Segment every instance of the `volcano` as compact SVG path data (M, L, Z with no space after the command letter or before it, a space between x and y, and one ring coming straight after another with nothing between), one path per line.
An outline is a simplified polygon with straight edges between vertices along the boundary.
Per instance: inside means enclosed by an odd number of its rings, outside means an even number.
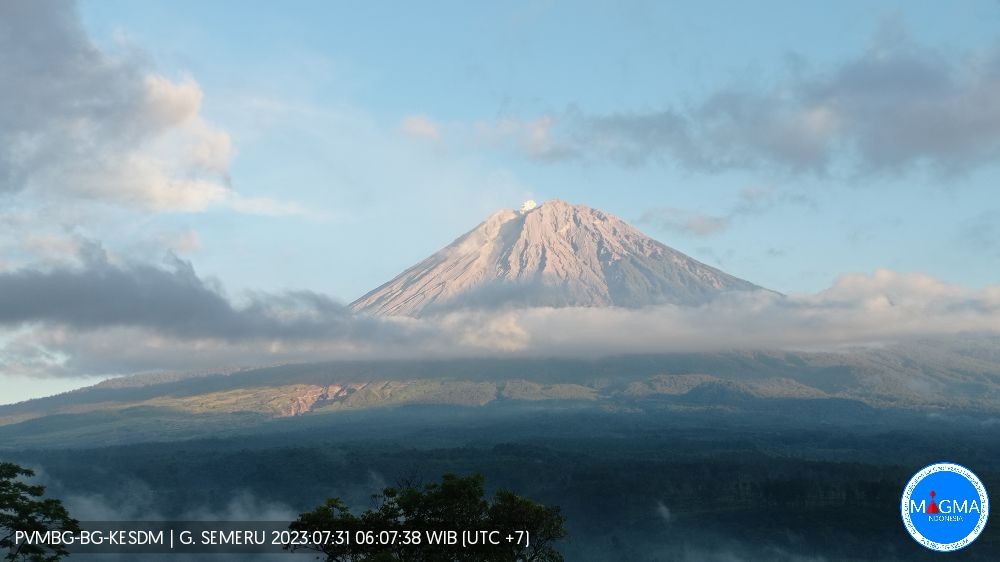
M552 199L537 206L528 201L519 211L508 209L498 211L457 240L350 304L354 311L383 316L425 317L461 308L488 309L508 307L639 307L661 304L692 306L703 304L726 292L763 290L758 286L698 261L646 235L614 215L586 206Z

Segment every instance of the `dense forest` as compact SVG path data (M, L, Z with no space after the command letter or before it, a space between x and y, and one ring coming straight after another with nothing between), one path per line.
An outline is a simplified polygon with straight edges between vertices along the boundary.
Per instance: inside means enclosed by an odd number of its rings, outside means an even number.
M490 489L509 489L546 505L560 506L569 535L557 545L569 560L931 560L937 555L915 544L899 522L898 503L903 484L918 468L945 459L972 466L989 489L1000 489L1000 445L987 423L910 413L872 415L853 424L800 415L798 427L783 416L695 411L685 414L624 414L620 412L524 412L516 416L467 415L458 410L426 407L387 411L378 417L326 418L326 425L288 426L287 431L248 436L69 450L24 450L7 452L7 457L40 469L49 485L81 519L207 518L238 519L292 518L334 495L358 511L371 507L372 494L400 479L431 481L446 473L485 475ZM990 525L976 543L956 556L963 560L996 560L1000 551L1000 533Z

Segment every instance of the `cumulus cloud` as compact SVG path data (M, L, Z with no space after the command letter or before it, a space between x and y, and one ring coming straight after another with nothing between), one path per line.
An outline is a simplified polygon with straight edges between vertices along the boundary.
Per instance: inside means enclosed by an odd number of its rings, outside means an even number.
M655 162L677 163L695 171L770 168L794 174L825 174L844 172L853 175L898 173L917 166L947 175L993 165L1000 156L1000 49L961 54L926 48L894 33L881 32L870 48L853 58L827 68L793 70L775 84L726 88L689 105L591 115L575 107L544 116L534 122L545 124L544 146L556 148L561 158L606 159L629 167ZM524 151L528 155L544 161L551 160L550 151Z
M188 76L173 80L156 72L134 50L115 57L97 48L83 30L72 0L57 0L42 2L0 2L0 112L0 193L28 193L41 198L66 197L156 211L198 212L217 204L248 212L268 211L272 206L246 202L230 188L229 170L235 151L229 133L207 122L201 112L203 93L197 82Z

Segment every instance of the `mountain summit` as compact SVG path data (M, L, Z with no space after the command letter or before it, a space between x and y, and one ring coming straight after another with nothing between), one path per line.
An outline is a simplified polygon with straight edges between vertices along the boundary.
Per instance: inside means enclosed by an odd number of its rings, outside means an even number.
M637 307L654 304L699 305L726 291L757 290L761 288L699 262L647 236L617 217L583 205L575 205L557 199L537 205L531 200L518 211L508 209L497 212L457 240L351 304L353 310L378 315L415 317L464 307L537 306Z

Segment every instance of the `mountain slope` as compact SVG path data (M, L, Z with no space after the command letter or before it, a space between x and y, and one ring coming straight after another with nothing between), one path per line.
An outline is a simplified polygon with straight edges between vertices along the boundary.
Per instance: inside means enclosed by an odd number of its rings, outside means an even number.
M586 206L552 200L520 212L502 209L456 241L351 304L354 311L391 316L420 316L462 307L531 306L611 306L634 307L656 304L699 305L726 291L761 289L755 285L697 261L649 237L617 217Z
M407 408L418 408L404 424L423 419L431 412L474 411L479 419L535 407L555 412L570 408L612 412L715 411L766 412L815 420L818 409L851 419L860 408L949 418L974 420L974 427L988 428L1000 410L1000 367L995 356L997 336L966 336L949 340L927 339L880 348L832 352L755 351L610 357L596 360L566 359L465 359L352 361L274 366L191 376L139 376L116 379L64 394L0 407L0 451L25 446L50 446L190 438L194 435L219 435L234 431L250 431L283 420L369 412L376 417L398 415L405 421Z

